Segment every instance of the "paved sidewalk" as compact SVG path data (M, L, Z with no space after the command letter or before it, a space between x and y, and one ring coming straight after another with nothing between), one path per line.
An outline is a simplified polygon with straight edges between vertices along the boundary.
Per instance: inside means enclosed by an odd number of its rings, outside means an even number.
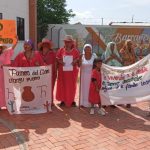
M146 117L147 113L148 103L147 102L143 103L139 103L138 105L132 105L132 107L128 109L123 106L114 109L109 107L105 108L108 113L106 116L101 116L96 113L95 115L89 115L89 110L85 108L79 110L79 107L73 108L60 107L56 104L53 108L53 112L51 113L36 115L9 115L7 111L5 110L0 111L0 149L4 149L17 150L21 149L24 150L49 150L47 149L54 150L150 150L150 117Z

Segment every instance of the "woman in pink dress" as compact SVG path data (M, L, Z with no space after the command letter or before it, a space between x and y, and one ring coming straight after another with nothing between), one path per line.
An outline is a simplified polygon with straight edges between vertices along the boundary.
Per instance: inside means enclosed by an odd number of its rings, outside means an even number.
M101 70L102 60L99 58L95 58L93 64L93 68L91 78L91 80L89 92L89 102L91 103L91 107L90 114L93 115L94 113L94 105L97 104L98 104L99 108L98 113L102 115L105 115L105 111L101 106L101 99L100 95L101 83L102 82L101 79Z
M75 47L75 43L71 35L67 35L64 41L65 47L59 49L56 55L56 57L58 64L58 78L57 82L56 99L59 101L61 101L60 106L61 106L65 105L69 107L72 106L76 106L76 104L74 101L76 90L77 81L78 73L78 63L80 55L78 50Z
M43 66L44 64L44 62L39 52L38 51L34 51L34 45L32 41L30 40L26 40L24 44L24 51L18 54L15 59L12 65L12 66L17 67L28 67L39 66Z
M46 65L52 65L52 96L53 94L53 93L56 77L57 73L56 58L56 53L52 48L52 43L51 41L47 39L43 39L41 43L38 44L39 49L40 53L41 56L43 60ZM53 96L52 97L52 102L53 100Z
M2 107L6 107L5 97L4 86L4 77L3 70L3 66L10 65L11 63L11 58L14 52L14 50L17 44L18 40L18 39L17 37L17 41L12 47L8 48L4 44L0 44L0 108Z

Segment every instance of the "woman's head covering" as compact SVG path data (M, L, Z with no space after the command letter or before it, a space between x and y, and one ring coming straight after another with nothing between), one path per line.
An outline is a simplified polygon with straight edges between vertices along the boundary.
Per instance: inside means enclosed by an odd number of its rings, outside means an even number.
M86 47L90 47L91 49L91 54L92 52L92 45L90 44L85 44L83 48L83 50L82 54L85 54L85 51Z
M66 48L66 44L67 42L71 43L72 47L71 45L71 49L76 48L76 43L72 36L73 35L66 35L64 40L63 40L65 44L64 48L65 46Z
M104 54L104 59L106 60L114 53L119 59L120 57L120 56L118 52L117 47L115 42L109 42L107 45L106 50ZM107 64L111 66L122 66L122 64L115 59L111 60L107 63ZM114 45L114 49L112 52L111 47L112 43Z
M127 39L124 44L123 48L124 52L128 47L128 43L131 43L132 45L132 40L128 39Z
M126 45L130 42L132 42L132 40L128 39L125 41L125 45Z
M34 44L32 40L30 39L26 40L24 43L24 45L27 44L31 46L33 51L34 47Z
M118 53L119 55L116 44L115 42L109 42L107 45L105 53L105 56L108 55L107 57L111 57L109 56L113 53L117 55L118 56L119 56ZM114 45L114 50L112 52L111 48L111 45Z
M41 40L43 41L38 44L38 49L44 48L42 47L44 46L42 45L47 44L49 49L53 48L52 47L52 41L51 41L48 39L45 38Z
M65 43L65 41L68 42L74 42L74 40L72 36L73 35L66 35L64 41Z

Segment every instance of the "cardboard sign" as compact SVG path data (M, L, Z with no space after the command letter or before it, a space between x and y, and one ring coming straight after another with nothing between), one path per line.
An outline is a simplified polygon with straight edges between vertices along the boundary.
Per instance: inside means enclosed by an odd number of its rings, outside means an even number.
M36 114L45 113L51 111L51 107L52 95L51 91L52 85L51 83L52 79L51 80L52 74L52 66L50 65L51 66L31 67L4 67L4 71L5 91L5 97L7 108L10 114Z
M16 41L16 24L15 20L0 20L0 44L14 44Z

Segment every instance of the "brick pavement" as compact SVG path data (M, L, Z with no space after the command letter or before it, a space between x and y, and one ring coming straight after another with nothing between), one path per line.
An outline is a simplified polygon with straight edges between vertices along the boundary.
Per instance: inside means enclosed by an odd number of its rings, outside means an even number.
M53 108L53 112L51 113L36 115L9 115L7 111L5 110L0 111L0 149L5 149L16 150L20 149L39 150L37 149L44 150L103 150L150 150L150 117L146 117L148 102L140 103L137 105L133 105L132 108L128 109L122 106L115 109L107 107L106 110L109 113L105 116L99 116L98 114L92 115L94 116L89 115L89 110L85 108L80 109L78 108L72 108L60 107L56 104ZM78 99L78 94L75 98Z

